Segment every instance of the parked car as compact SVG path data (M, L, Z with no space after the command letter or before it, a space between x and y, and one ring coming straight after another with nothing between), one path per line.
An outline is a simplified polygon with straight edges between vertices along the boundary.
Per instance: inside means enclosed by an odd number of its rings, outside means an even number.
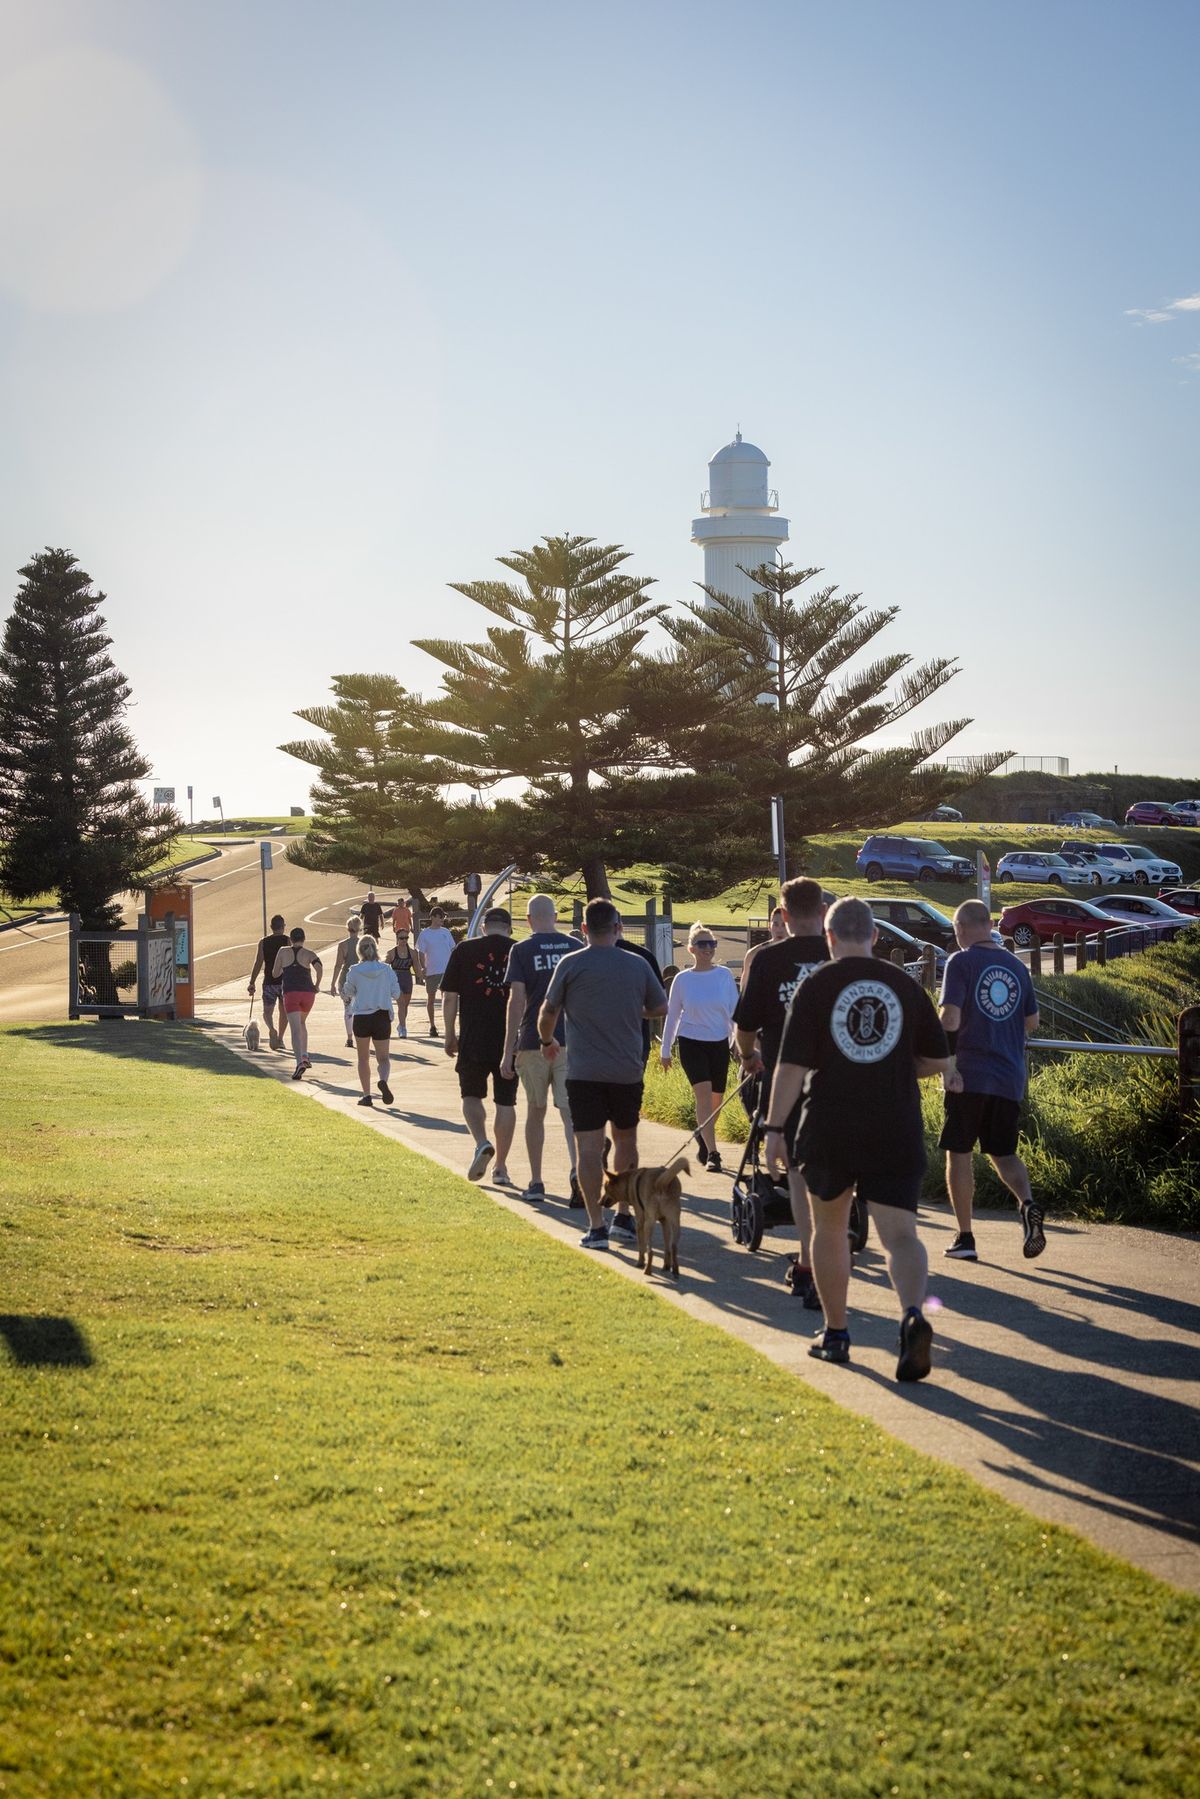
M922 943L931 942L943 950L952 951L957 948L952 919L929 902L918 899L871 899L871 910L877 922L896 926Z
M909 971L915 973L927 946L925 942L919 941L904 930L890 923L876 918L878 934L874 952L877 957L891 961L897 948L903 952L905 964ZM940 981L948 958L946 952L938 946L934 945L936 975Z
M1077 839L1065 839L1061 845L1058 853L1073 863L1081 863L1092 871L1092 885L1098 887L1120 883L1123 873L1095 844Z
M1188 813L1194 823L1200 823L1200 799L1186 799L1174 803L1174 810L1181 813Z
M1132 879L1137 885L1181 885L1183 878L1180 866L1150 850L1147 846L1135 843L1111 843L1103 842L1096 846L1102 855L1115 866L1124 879Z
M1158 897L1175 909L1193 918L1200 917L1200 888L1170 888L1160 890Z
M997 923L1003 936L1010 936L1020 948L1051 940L1059 932L1072 941L1080 930L1095 935L1126 927L1130 921L1115 916L1092 903L1075 897L1047 897L1006 907Z
M856 856L856 870L872 881L887 878L906 880L949 880L974 881L975 865L965 857L953 855L936 841L892 835L872 835L866 840Z
M1171 804L1149 801L1136 803L1127 809L1124 819L1126 827L1133 825L1154 826L1174 826L1191 824L1195 822L1189 814L1178 810Z
M1065 856L1058 853L1027 851L1016 851L1002 856L996 865L995 878L997 882L1020 881L1035 884L1047 883L1064 886L1087 886L1093 884L1091 868L1084 864L1068 862Z
M925 814L919 815L919 822L961 822L963 817L960 811L947 804L943 803Z
M1073 811L1063 814L1057 822L1061 827L1072 830L1083 829L1094 829L1113 830L1117 829L1115 820L1104 818L1092 811Z
M1105 894L1091 902L1098 908L1121 918L1124 922L1149 926L1161 927L1161 934L1170 939L1195 921L1168 903L1150 896L1128 892L1121 894Z

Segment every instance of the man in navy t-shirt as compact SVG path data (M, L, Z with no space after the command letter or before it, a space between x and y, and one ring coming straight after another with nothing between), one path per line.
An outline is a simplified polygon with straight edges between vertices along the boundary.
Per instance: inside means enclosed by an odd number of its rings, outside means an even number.
M955 1259L977 1261L972 1212L974 1189L973 1151L977 1142L1021 1207L1025 1258L1040 1256L1045 1247L1042 1209L1033 1202L1027 1168L1017 1153L1020 1107L1026 1088L1025 1043L1040 1021L1030 972L1016 956L992 943L990 910L978 899L960 904L953 918L959 949L946 964L941 997L941 1016L954 1060L945 1080L945 1121L939 1144L946 1152L947 1185L958 1231L946 1254Z
M542 1174L545 1125L551 1091L565 1131L571 1169L571 1203L582 1206L582 1195L577 1193L574 1140L567 1097L568 1057L565 1051L550 1065L541 1053L536 1020L555 968L561 959L581 948L579 941L558 931L555 901L546 894L533 895L528 906L529 938L514 944L509 956L508 973L509 998L502 1073L519 1076L526 1098L525 1142L530 1166L530 1179L521 1197L534 1204L546 1198ZM560 1016L554 1034L561 1047L566 1043L565 1018Z

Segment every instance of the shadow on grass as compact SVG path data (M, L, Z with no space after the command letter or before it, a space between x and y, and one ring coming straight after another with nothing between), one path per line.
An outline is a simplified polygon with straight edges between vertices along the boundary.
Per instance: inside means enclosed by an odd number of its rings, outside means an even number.
M7 1032L11 1037L62 1049L100 1056L110 1060L140 1061L181 1068L198 1068L213 1074L260 1077L269 1071L260 1069L203 1036L190 1025L132 1019L112 1019L14 1027Z
M91 1367L94 1359L83 1334L71 1318L30 1315L0 1315L0 1335L4 1340L14 1361L21 1367L59 1366L66 1367Z

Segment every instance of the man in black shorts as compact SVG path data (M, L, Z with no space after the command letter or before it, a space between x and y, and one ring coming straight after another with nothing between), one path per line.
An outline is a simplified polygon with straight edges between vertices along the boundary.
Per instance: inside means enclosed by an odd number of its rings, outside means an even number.
M518 1079L502 1075L508 990L507 968L512 945L510 913L502 907L494 907L485 914L483 935L454 946L442 979L445 1054L456 1057L463 1114L476 1145L467 1176L477 1182L495 1156L494 1184L504 1187L512 1186L506 1164L515 1129ZM495 1107L494 1144L487 1134L486 1101L489 1078Z
M788 933L782 940L765 942L750 952L745 966L741 994L733 1015L743 1077L755 1077L756 1099L751 1108L756 1111L770 1091L788 1006L801 983L830 958L823 931L824 901L820 884L806 877L786 881L781 892ZM788 1149L788 1186L793 1218L799 1237L799 1254L788 1262L787 1277L794 1294L810 1310L820 1310L820 1302L812 1274L810 1252L812 1227L809 1202L803 1176L795 1160L794 1143L799 1121L799 1102L786 1123L785 1139Z
M286 1031L286 1017L284 1009L282 985L272 979L276 955L282 949L289 948L290 940L285 930L285 921L282 915L275 915L270 922L270 935L260 940L248 987L249 994L254 995L260 969L263 977L262 1011L272 1049L282 1049Z
M584 915L588 947L564 956L554 970L537 1023L542 1054L553 1063L560 1051L554 1034L560 1012L566 1010L569 1065L567 1092L576 1144L578 1175L590 1225L580 1246L600 1250L609 1248L610 1236L601 1200L605 1127L611 1123L614 1148L614 1172L623 1172L637 1165L637 1133L645 1067L642 1040L643 1021L666 1013L667 996L645 957L621 952L617 942L618 914L610 901L598 898L589 902ZM636 1246L636 1225L628 1213L618 1213L611 1230L617 1240Z
M958 1230L945 1255L958 1260L977 1261L972 1215L974 1188L973 1154L976 1141L1018 1203L1024 1231L1024 1257L1032 1260L1045 1250L1044 1211L1033 1201L1027 1167L1017 1153L1020 1110L1026 1087L1025 1040L1039 1024L1038 1005L1029 971L1016 955L992 943L990 909L977 898L960 904L953 919L959 949L946 964L941 997L941 1018L954 1060L945 1079L945 1121L939 1145L946 1153L946 1183Z
M877 930L868 904L859 898L837 900L824 921L832 962L816 970L798 989L788 1009L768 1111L767 1146L769 1164L781 1170L786 1161L785 1123L801 1093L804 1100L796 1148L814 1210L813 1269L827 1325L808 1352L822 1361L847 1363L851 1344L845 1320L851 1258L847 1230L853 1192L867 1205L888 1258L890 1276L902 1307L897 1380L916 1382L930 1373L932 1330L922 1312L928 1269L927 1253L916 1232L916 1214L926 1160L918 1079L945 1074L950 1067L945 1036L929 996L906 972L872 956Z
M375 892L370 891L359 909L364 932L373 936L378 941L382 933L384 910L383 906L376 898Z

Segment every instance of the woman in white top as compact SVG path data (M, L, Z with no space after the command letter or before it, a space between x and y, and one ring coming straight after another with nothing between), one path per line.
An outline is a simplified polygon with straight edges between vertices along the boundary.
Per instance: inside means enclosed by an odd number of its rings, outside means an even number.
M392 1105L393 1097L389 1084L392 1007L399 995L399 983L391 967L379 960L376 939L364 933L358 943L358 961L347 969L343 979L342 993L351 1013L353 1033L357 1048L358 1069L363 1095L358 1104L371 1108L370 1053L373 1044L379 1071L378 1086L385 1104Z
M346 1036L346 1047L352 1047L352 1013L350 1003L345 994L343 984L344 976L357 961L361 921L356 914L346 920L347 937L338 944L335 964L329 992L342 998Z
M721 1160L716 1146L715 1121L711 1115L724 1097L728 1076L733 1012L738 1000L738 987L730 970L714 961L717 942L711 931L699 923L692 926L688 944L693 966L677 973L671 986L660 1056L664 1070L670 1067L672 1047L677 1040L681 1065L694 1091L698 1127L696 1138L701 1163L714 1172L721 1172Z

